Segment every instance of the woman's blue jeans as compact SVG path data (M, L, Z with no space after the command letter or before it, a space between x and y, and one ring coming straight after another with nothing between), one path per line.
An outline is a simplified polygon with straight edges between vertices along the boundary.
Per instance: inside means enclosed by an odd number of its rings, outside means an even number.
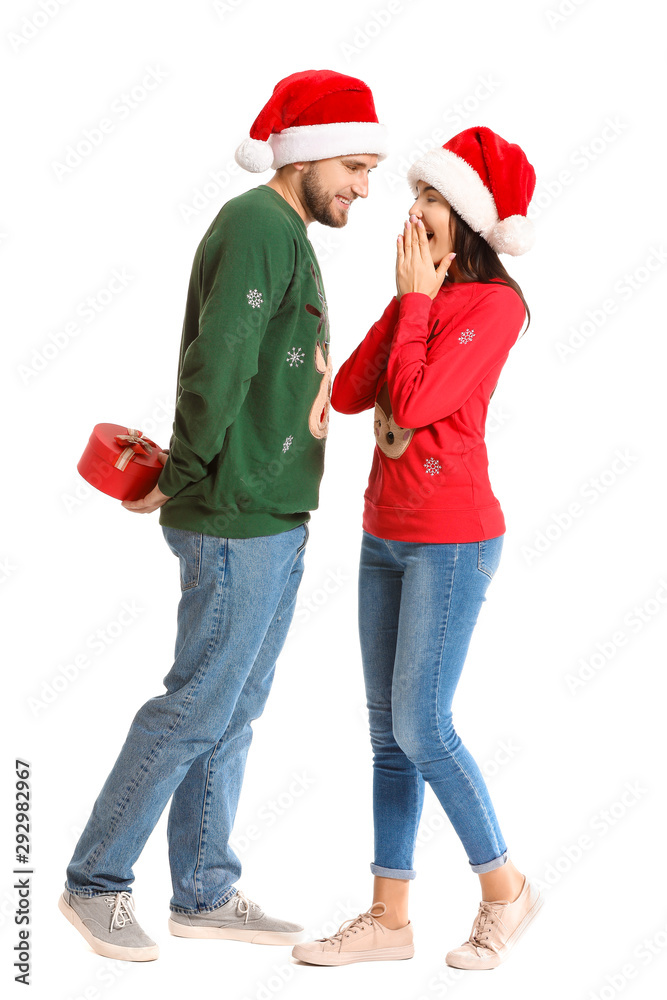
M223 538L162 526L167 545L179 559L181 591L174 663L164 680L166 692L149 700L137 712L118 758L101 791L67 870L67 886L72 893L86 897L129 889L134 879L132 868L170 798L168 837L173 893L171 909L179 912L208 911L224 904L234 893L242 865L229 844L252 734L251 722L262 714L271 686L276 662L289 630L304 566L303 555L309 532L305 523L277 535L241 539Z
M482 774L453 727L451 706L475 625L493 575L499 564L504 536L471 543L416 543L381 539L363 531L359 579L359 628L374 764L373 788L375 860L370 869L376 875L401 879L414 879L413 854L424 798L424 781L428 781L448 816L465 849L472 871L481 874L506 864L508 853Z

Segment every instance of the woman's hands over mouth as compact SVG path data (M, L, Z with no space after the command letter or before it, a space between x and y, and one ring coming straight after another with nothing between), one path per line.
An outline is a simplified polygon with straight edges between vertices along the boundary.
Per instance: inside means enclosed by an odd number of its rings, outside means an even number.
M414 215L406 221L403 234L397 238L396 278L398 299L407 292L418 292L426 294L433 300L444 282L449 267L456 253L448 253L436 268L432 259L428 240L423 222Z

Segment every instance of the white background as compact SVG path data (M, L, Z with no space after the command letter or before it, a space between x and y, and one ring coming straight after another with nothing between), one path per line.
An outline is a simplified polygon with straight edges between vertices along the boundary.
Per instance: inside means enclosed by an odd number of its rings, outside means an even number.
M0 954L3 981L13 978L13 760L20 756L32 764L34 866L32 908L33 998L208 996L253 1000L371 995L407 999L494 996L562 998L656 997L665 976L664 615L667 569L664 535L664 325L660 295L665 256L662 30L652 4L596 0L442 4L431 0L322 3L208 2L10 0L2 5L3 201L0 217L5 391L2 586L4 672L12 694L3 729ZM236 169L232 155L279 79L298 70L327 67L360 77L372 87L380 120L390 127L393 153L372 176L369 200L355 203L345 230L309 229L320 258L329 305L335 369L348 356L393 295L394 241L411 201L404 158L442 131L437 145L465 127L483 123L523 146L539 177L533 208L539 239L528 256L504 259L533 309L532 327L512 351L493 401L487 437L492 484L508 522L504 553L474 637L454 705L457 730L483 768L513 862L545 887L546 907L508 962L489 976L447 969L444 953L467 938L480 898L479 883L433 794L427 792L410 905L417 946L414 960L323 970L290 964L290 949L174 939L167 934L169 883L165 812L135 868L138 917L162 948L159 961L144 965L111 962L94 955L55 909L69 857L138 706L157 693L172 662L179 570L154 515L138 516L84 485L75 468L94 423L108 421L139 427L165 447L169 443L182 318L191 263L197 244L224 201L269 178ZM257 722L236 827L244 891L272 913L303 922L316 937L371 904L371 759L356 631L356 584L362 505L374 444L369 415L332 414L320 508L313 514L300 604L264 716ZM92 151L59 177L57 164L105 117L114 127ZM113 629L124 601L138 608L136 619L98 655L87 645L97 629ZM108 304L105 289L116 269L128 283ZM90 665L67 678L67 664L87 652ZM80 312L89 295L100 310L90 322Z

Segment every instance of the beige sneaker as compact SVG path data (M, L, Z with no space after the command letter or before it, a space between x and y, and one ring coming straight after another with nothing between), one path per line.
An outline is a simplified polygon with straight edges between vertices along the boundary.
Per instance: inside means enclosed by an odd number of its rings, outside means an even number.
M305 963L324 966L336 966L366 961L399 960L412 958L414 954L413 935L411 921L404 927L394 930L381 925L376 918L380 917L387 911L384 903L378 902L373 904L369 910L350 921L344 922L334 936L296 945L292 951L292 956Z
M525 877L521 893L515 901L482 901L468 941L461 946L447 953L446 964L459 969L472 970L492 969L501 964L507 957L512 948L536 915L543 904L544 900L538 889Z

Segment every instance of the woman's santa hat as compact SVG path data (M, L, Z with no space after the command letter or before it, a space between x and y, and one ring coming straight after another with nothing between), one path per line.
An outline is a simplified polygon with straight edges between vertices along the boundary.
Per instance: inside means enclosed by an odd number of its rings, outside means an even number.
M361 80L329 70L309 70L293 74L277 83L271 97L252 125L249 138L243 141L235 153L236 162L245 169L255 172L279 168L290 163L354 154L377 154L379 161L387 156L386 126L379 124L371 91Z
M532 247L535 238L533 222L526 215L536 184L535 172L520 146L508 142L487 127L474 127L459 133L440 148L431 150L413 164L408 171L408 182L414 193L418 181L423 180L438 190L471 228L485 239L497 253L521 255Z

